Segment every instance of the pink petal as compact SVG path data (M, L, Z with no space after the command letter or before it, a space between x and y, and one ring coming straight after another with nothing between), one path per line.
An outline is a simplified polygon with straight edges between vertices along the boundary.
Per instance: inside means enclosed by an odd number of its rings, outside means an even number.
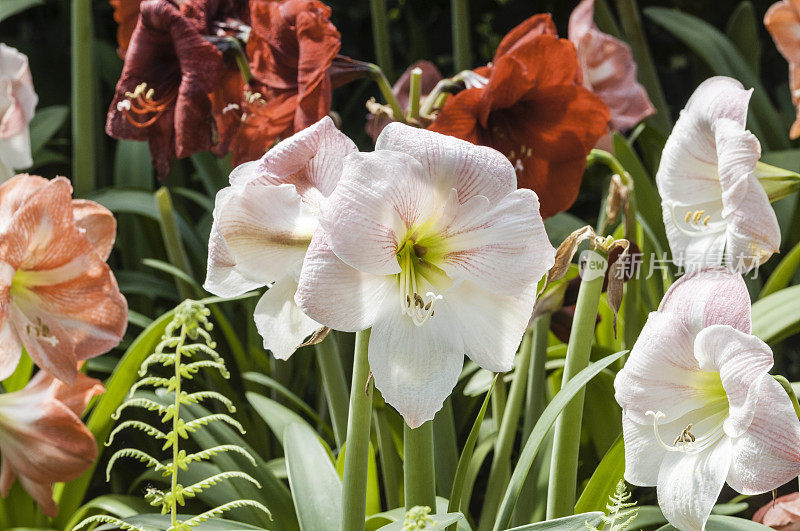
M19 174L0 185L0 232L7 230L13 215L30 196L40 190L43 186L47 184L48 180L41 177L25 174Z
M685 275L676 281L666 293L659 307L660 312L669 313L677 317L694 337L704 328L716 324L726 324L749 335L751 330L750 299L746 286L741 276L721 268L713 268Z
M116 235L116 221L112 213L106 208L99 204L92 201L75 198L72 202L76 226L83 231L85 235L103 261L107 260L113 248Z
M398 123L392 123L383 130L376 143L376 150L384 150L398 151L410 155L422 164L425 172L429 174L435 186L446 193L452 188L457 188L459 201L463 203L477 195L486 196L492 204L515 190L517 186L516 174L509 160L498 151L484 146L478 146L463 140L424 129L417 128Z
M727 481L733 489L743 494L759 494L777 488L800 475L800 423L789 398L783 388L768 374L762 374L758 389L758 394L752 423L749 428L742 436L735 439L733 447L733 458Z
M0 43L0 87L6 86L10 90L9 94L0 95L0 101L5 97L11 100L11 107L0 119L0 139L6 139L17 135L23 132L33 117L38 98L34 89L27 57L15 49L4 44Z
M320 223L327 233L327 242L339 258L349 265L367 273L378 275L396 274L400 272L397 253L401 240L415 224L425 222L433 210L436 199L430 176L416 159L404 153L384 150L378 150L371 153L355 153L346 158L342 177L336 189L323 206Z

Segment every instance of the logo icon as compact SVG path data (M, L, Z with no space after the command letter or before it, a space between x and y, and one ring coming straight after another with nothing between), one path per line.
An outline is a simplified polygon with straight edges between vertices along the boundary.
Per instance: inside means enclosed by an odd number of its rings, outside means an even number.
M604 276L607 268L607 261L603 256L596 252L591 250L583 250L579 256L579 274L582 280L588 281L596 279Z

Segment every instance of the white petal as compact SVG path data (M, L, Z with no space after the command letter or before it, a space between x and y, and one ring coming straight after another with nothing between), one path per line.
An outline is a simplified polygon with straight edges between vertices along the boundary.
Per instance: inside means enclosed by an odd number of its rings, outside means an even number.
M260 160L256 160L243 163L233 169L229 177L229 183L233 186L242 186L259 178L262 174L259 170Z
M13 326L11 320L11 314L8 308L10 302L6 302L6 309L2 311L3 317L2 325L0 323L0 380L7 378L13 373L19 363L22 351L22 345L16 330Z
M295 298L296 303L308 316L320 323L336 330L353 332L369 328L373 323L385 298L396 284L395 277L383 277L361 272L347 265L337 257L326 243L326 232L320 228L315 234L305 257ZM399 308L399 295L393 293L397 298Z
M401 270L396 255L401 238L405 237L408 228L427 219L432 211L436 200L429 176L425 174L420 163L410 156L397 152L381 150L370 153L353 153L345 159L343 174L338 186L323 206L320 222L328 234L327 241L335 253L346 263L362 271L377 275L397 274Z
M265 282L249 279L237 270L236 261L228 249L223 238L219 233L215 223L212 227L209 239L206 280L203 286L208 292L221 297L235 297L262 286Z
M729 215L727 231L726 265L738 273L744 273L763 264L775 253L779 251L781 237L780 228L774 211L763 188L755 177L751 175L746 182L746 191L737 209Z
M746 433L734 441L732 464L727 479L732 488L743 494L759 494L776 488L800 475L800 422L786 393L770 374L762 374L757 401L752 423Z
M293 185L266 185L251 183L246 186L227 187L218 193L214 214L215 227L224 240L228 250L235 262L237 271L246 278L266 284L284 276L288 272L298 274L306 250L317 224L317 217L302 201Z
M477 196L453 209L453 214L447 226L439 229L444 250L440 267L453 279L462 278L500 294L510 295L517 294L539 281L554 264L555 250L548 239L539 210L538 198L532 190L520 189L502 198L491 209L485 197Z
M624 477L627 482L639 486L657 486L658 476L662 460L666 451L659 446L655 437L652 422L648 424L641 424L632 420L623 409L622 418L623 433L625 452L625 470Z
M747 430L752 420L759 394L758 385L762 376L770 370L773 364L773 355L768 346L757 337L741 332L727 325L713 325L702 330L695 339L695 355L702 369L719 373L729 404L729 417L725 422L725 432L732 437L737 437Z
M532 284L518 296L498 295L490 292L474 284L465 281L457 287L443 294L444 298L438 305L442 306L447 305L458 322L459 330L464 342L467 356L484 369L494 372L508 372L513 366L514 358L531 315L536 296L536 284Z
M0 139L0 156L5 162L9 166L17 170L28 168L33 165L31 150L29 128L25 127L23 131L11 137L4 139Z
M751 330L751 306L749 293L742 277L723 268L713 268L685 275L676 281L665 294L659 308L659 312L667 312L676 316L694 336L704 328L716 324L725 324L749 334Z
M664 457L659 475L657 492L659 504L666 518L673 526L685 531L700 531L705 528L705 524L724 484L730 466L732 455L730 438L724 437L717 444L699 453L667 452Z
M433 418L456 384L463 365L464 345L457 331L457 323L446 307L439 308L431 319L421 326L416 326L408 316L402 314L396 300L387 300L383 306L381 314L372 328L369 344L369 362L376 386L381 392L387 403L391 404L403 417L408 425L414 428Z
M271 351L276 358L284 360L290 357L305 338L322 326L304 314L296 304L294 300L294 295L297 288L297 283L291 276L287 276L273 284L267 292L260 299L255 309L254 318L258 330L263 339L264 348Z
M685 267L687 271L694 271L707 267L720 266L723 262L723 258L726 242L726 223L721 217L722 205L721 201L693 205L688 207L666 201L662 201L662 214L673 260L676 265ZM684 216L692 216L695 211L707 211L713 210L719 219L714 230L707 230L705 226L690 222L686 222Z
M485 196L493 203L515 190L517 185L516 174L513 167L507 158L499 152L491 148L476 145L454 137L402 124L398 122L393 122L383 129L376 142L376 150L390 150L403 152L417 159L431 177L436 187L445 192L451 188L457 188L459 201L464 202L477 195Z

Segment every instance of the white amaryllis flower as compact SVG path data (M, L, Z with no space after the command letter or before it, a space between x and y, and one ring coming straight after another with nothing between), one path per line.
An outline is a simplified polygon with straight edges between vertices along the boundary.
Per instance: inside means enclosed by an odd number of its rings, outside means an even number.
M626 458L625 480L637 486L657 486L658 503L669 522L683 531L702 530L724 484L743 494L759 494L776 488L800 474L800 424L787 394L768 372L773 364L772 352L764 342L750 334L751 323L749 295L741 276L721 267L684 276L668 290L658 311L651 313L625 365L615 379L616 398L623 410L623 430Z
M334 190L341 174L344 156L357 150L353 142L338 130L328 116L320 121L276 145L259 160L239 165L230 175L230 185L217 194L209 246L207 278L204 287L210 292L220 296L232 297L266 285L271 286L256 305L254 319L265 345L278 359L287 359L306 337L321 326L303 313L294 302L294 294L306 250L317 227L320 201Z
M393 122L379 134L374 152L350 154L345 160L342 177L335 191L323 204L319 228L306 255L295 300L310 317L336 330L357 331L372 327L369 343L369 362L378 390L403 416L410 427L417 427L434 416L457 382L465 354L481 366L495 372L509 371L532 310L537 282L553 264L555 252L546 235L535 192L516 188L515 170L500 152L432 132Z
M743 272L759 266L780 248L780 229L766 194L755 175L756 165L760 157L760 145L756 137L745 128L749 100L752 90L745 90L738 81L725 77L714 77L703 82L697 89L682 112L664 148L656 180L662 199L663 217L674 261L687 266L716 266L725 263L728 268Z
M34 90L27 57L15 49L0 42L0 183L14 176L14 169L29 168L32 164L29 129L28 125L33 117L38 98Z

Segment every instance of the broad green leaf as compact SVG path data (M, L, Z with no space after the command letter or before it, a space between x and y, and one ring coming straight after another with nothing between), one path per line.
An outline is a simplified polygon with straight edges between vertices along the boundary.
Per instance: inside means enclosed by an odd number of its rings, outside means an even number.
M299 397L290 390L275 380L263 374L255 372L248 372L242 375L244 379L267 387L275 391L288 400L312 419L314 422L323 427L328 434L333 437L332 430L322 420L316 412L311 408Z
M382 528L390 523L403 521L405 517L406 512L404 507L398 507L393 509L371 515L366 520L365 531L374 531ZM436 502L437 507L436 514L443 515L449 513L448 504L448 500L437 495ZM464 517L456 523L458 531L472 531L472 528Z
M731 16L726 27L726 35L736 47L754 74L758 76L760 72L760 65L762 48L759 33L761 22L756 16L754 6L749 0L745 0L738 5Z
M116 187L133 188L153 191L153 168L150 156L149 148L146 142L125 140L117 141L114 163L114 182Z
M588 512L586 513L578 514L551 520L526 525L507 530L510 531L572 531L578 529L587 529L588 526L597 526L602 522L603 512Z
M711 515L708 520L705 529L707 531L763 531L770 530L771 528L755 522L746 519L729 516ZM656 531L672 531L678 529L668 523L667 525L661 527Z
M748 116L748 128L770 149L784 149L789 147L788 135L782 119L770 102L768 94L741 54L726 36L712 25L694 16L676 10L659 7L651 7L643 10L647 16L693 50L711 69L715 74L732 77L739 80L747 88L754 88Z
M57 105L38 109L30 123L30 133L31 151L34 155L42 149L45 145L65 123L69 113L69 107L61 105Z
M230 531L234 529L239 531L260 530L265 529L239 522L223 519L213 519L197 525L192 528L196 531ZM152 514L141 514L121 519L127 523L139 525L151 529L165 529L169 528L171 524L170 515ZM111 525L105 525L96 528L96 531L103 531L117 529ZM188 520L192 515L181 515L181 520Z
M44 0L4 0L0 5L0 22L18 13L35 6L44 4Z
M140 497L128 495L116 494L110 494L97 497L79 508L76 512L72 514L66 529L73 529L80 521L93 514L101 513L113 515L119 518L124 518L143 513L151 509L151 507L147 501Z
M659 506L647 505L637 507L637 515L627 531L635 531L641 529L652 529L654 526L668 523ZM748 509L748 503L729 503L727 504L717 504L712 509L712 515L735 515Z
M432 522L425 526L427 527L441 529L451 524L455 524L464 519L464 515L460 513L449 513L445 514L433 514L428 516ZM403 521L397 521L379 528L380 531L402 531L405 529Z
M604 511L611 495L615 492L618 482L623 478L625 467L625 450L622 435L619 435L614 443L601 460L583 491L575 506L575 513L581 513L595 511Z
M584 221L574 215L564 212L562 212L544 220L546 231L552 244L557 247L574 231L586 225Z
M576 375L556 394L541 415L525 444L513 472L499 509L497 518L495 522L494 531L499 531L506 528L510 520L518 497L538 451L548 432L565 406L571 401L574 396L584 388L587 383L600 372L627 353L627 351L621 351L591 364Z
M312 531L337 528L341 521L341 508L342 484L326 450L320 442L317 433L302 423L293 423L284 430L284 447L289 483L293 496L300 526L302 531Z
M247 392L246 395L247 400L267 424L277 439L282 442L285 440L285 431L292 423L299 423L304 425L313 431L313 428L298 414L277 402L260 394L253 392Z
M775 343L795 333L800 330L800 284L773 293L756 301L752 306L752 333L767 343Z
M178 294L174 284L164 279L148 273L136 271L123 270L121 271L116 271L115 275L121 292L127 295L142 295L149 298L166 298L178 303Z
M759 295L760 300L787 287L791 283L792 279L800 265L800 243L798 243L783 257L768 278Z

